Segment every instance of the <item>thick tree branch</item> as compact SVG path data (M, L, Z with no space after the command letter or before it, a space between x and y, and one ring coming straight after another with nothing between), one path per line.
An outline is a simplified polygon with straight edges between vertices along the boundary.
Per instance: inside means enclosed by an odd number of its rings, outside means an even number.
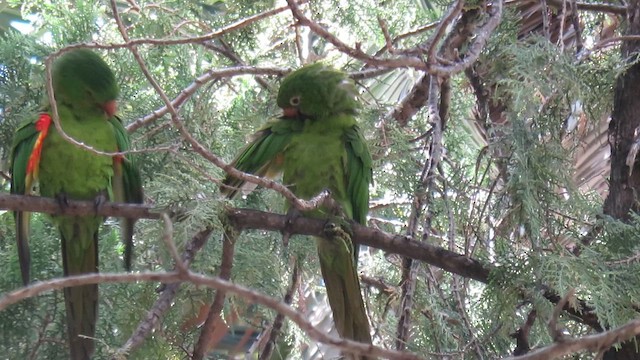
M416 241L406 236L386 233L380 230L368 228L355 223L351 225L354 233L353 240L359 243L403 256L426 262L447 271L484 283L489 283L489 275L494 268L490 265L440 247ZM68 200L69 205L62 210L56 200L38 197L0 194L0 210L42 212L52 214L80 215L95 214L104 216L159 219L161 212L147 205L113 203L108 202L96 210L93 202ZM227 212L228 217L241 229L257 229L282 232L286 230L293 234L323 236L325 222L322 220L299 217L288 223L288 216L249 209L229 208ZM600 328L597 318L586 304L581 303L581 309L576 310L568 306L564 308L570 315L584 323L597 329ZM550 289L543 289L543 296L556 305L561 299ZM174 214L181 214L179 210Z
M72 215L76 216L81 215L94 214L111 217L121 217L137 219L160 219L162 211L154 209L152 206L143 204L130 204L110 202L106 202L96 209L94 201L84 201L70 200L63 208L58 201L52 198L48 198L36 196L28 196L0 193L0 210L24 211L45 213L55 215ZM170 210L168 213L173 214Z
M405 236L395 235L372 229L354 223L352 225L354 232L354 240L359 243L427 262L433 265L466 277L487 283L491 269L478 261L436 246L422 243ZM55 199L21 195L0 194L0 210L42 212L51 214L80 215L95 214L104 216L155 219L159 219L162 212L154 209L148 205L107 202L96 210L93 201L83 201L69 200L67 205L63 210ZM293 234L323 236L325 221L301 217L293 219L290 226L286 224L288 216L248 209L232 208L227 210L229 218L241 229L258 229L274 231L282 231L287 229ZM176 214L182 213L177 210Z
M516 339L516 347L513 351L514 356L522 355L528 353L530 350L529 335L537 316L537 313L535 309L530 311L524 324L511 335L512 338Z

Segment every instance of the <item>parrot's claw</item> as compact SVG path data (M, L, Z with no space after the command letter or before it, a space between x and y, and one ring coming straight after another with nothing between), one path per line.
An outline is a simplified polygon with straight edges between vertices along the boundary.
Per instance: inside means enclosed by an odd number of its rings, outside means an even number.
M353 237L353 231L350 222L342 217L337 216L333 216L327 220L327 222L324 227L324 231L326 236L336 236L343 237L345 236L349 238Z
M59 192L61 193L56 194L55 198L59 206L62 213L64 213L66 208L68 208L69 205L68 198L67 194L63 192Z
M106 193L102 190L94 199L94 207L95 215L98 215L98 213L102 206L108 201L108 197Z
M333 238L350 239L352 235L351 227L347 222L340 218L332 219L328 220L323 229L325 236L329 238Z

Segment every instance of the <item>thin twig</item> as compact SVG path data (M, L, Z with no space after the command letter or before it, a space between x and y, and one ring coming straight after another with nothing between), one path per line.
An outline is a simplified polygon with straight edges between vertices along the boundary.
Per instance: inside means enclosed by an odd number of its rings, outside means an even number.
M437 60L436 53L438 49L438 44L441 39L444 35L447 28L452 21L462 12L465 3L466 2L462 0L458 0L455 4L451 6L449 10L446 14L438 24L436 28L435 32L428 42L429 46L426 52L427 56L427 60L430 65L436 64Z
M163 221L165 226L162 237L165 244L170 254L174 261L176 268L178 272L183 272L187 271L187 267L186 267L178 253L177 249L173 240L173 224L171 219L166 213L162 213L161 218Z
M238 66L224 69L211 69L198 77L188 86L187 86L170 102L177 111L199 88L213 80L250 74L257 75L266 75L281 76L287 73L287 70L273 67ZM166 105L129 124L126 128L129 133L131 133L142 127L150 124L159 118L165 115L170 111Z
M391 68L397 68L412 67L418 69L427 70L427 64L418 57L404 56L405 57L384 59L375 57L367 54L357 47L350 47L324 28L304 15L294 0L286 0L292 13L301 25L308 26L312 31L332 44L340 51L356 59L361 60L370 65Z
M379 26L382 32L385 39L385 48L389 53L394 54L395 50L393 45L393 41L389 33L388 25L387 25L386 21L379 16L377 18Z
M618 5L599 3L595 3L577 2L576 5L578 10L595 12L602 13L609 13L619 15L626 15L627 9L626 5ZM562 0L546 0L548 5L552 5L556 8L562 8ZM509 4L515 3L516 4L524 1L519 0L515 1L510 1Z
M239 56L229 44L222 39L218 39L217 42L223 45L221 46L216 46L211 42L207 42L203 43L204 46L219 53L223 55L229 59L237 66L247 66L245 61ZM255 76L254 79L263 89L268 90L273 90L271 85L260 76Z
M636 319L631 321L624 325L614 329L594 335L590 335L579 338L565 338L560 342L556 342L546 347L531 352L522 356L504 358L503 360L550 360L559 358L585 350L595 352L599 352L604 349L608 349L613 345L629 339L640 334L640 319Z

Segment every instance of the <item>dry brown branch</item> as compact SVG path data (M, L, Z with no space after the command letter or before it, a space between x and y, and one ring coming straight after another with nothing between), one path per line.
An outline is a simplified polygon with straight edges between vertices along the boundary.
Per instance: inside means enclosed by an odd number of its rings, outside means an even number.
M513 351L514 356L522 355L528 353L530 350L529 336L532 326L533 326L537 316L536 309L530 311L524 324L511 335L511 337L516 339L516 347Z
M576 44L576 53L580 53L583 49L582 31L580 24L581 23L578 11L578 8L576 0L570 0L572 26L574 27ZM561 35L564 32L560 32ZM564 42L561 43L564 44Z
M548 330L551 336L554 341L561 342L564 337L563 332L557 327L557 322L561 314L564 307L568 304L570 299L574 296L575 291L572 287L567 293L556 305L553 312L551 317L548 322Z
M449 65L430 64L429 69L429 73L436 74L443 76L447 76L461 72L470 67L475 63L489 38L493 32L501 22L503 10L504 0L498 0L490 7L489 12L490 17L484 25L476 30L473 43L468 47L468 51L464 54L464 58L461 60Z
M408 95L403 99L399 105L395 107L389 116L396 120L399 126L403 127L408 125L409 119L413 117L427 103L431 78L428 74L423 74L419 80Z
M275 347L276 342L281 333L285 317L280 313L278 313L275 318L271 327L268 333L269 337L262 352L259 357L259 360L267 360L271 359L271 355ZM293 270L291 277L291 282L282 301L289 306L293 300L293 295L298 288L301 280L301 268L299 262L294 259Z
M360 279L361 283L366 285L371 286L377 289L381 292L389 296L399 293L399 289L395 286L393 286L387 283L381 278L374 278L361 274Z
M212 69L197 78L188 86L181 91L171 102L171 103L177 111L199 88L213 80L249 74L258 75L267 75L280 76L284 75L287 71L282 69L271 67L238 66L224 69ZM131 133L142 127L150 124L159 118L165 115L169 112L167 106L163 106L150 114L134 121L126 127L127 131Z
M130 354L133 350L140 346L149 335L163 317L166 312L171 306L175 298L182 283L178 282L163 285L162 293L151 308L147 312L145 319L141 321L137 328L121 348L116 351L115 359L126 354ZM181 256L182 263L186 266L190 265L197 252L203 247L213 230L212 228L206 228L196 234L187 244L184 251Z
M371 229L355 223L351 225L354 232L354 240L359 243L426 262L450 272L482 282L487 283L491 267L471 258L449 251L443 248L416 241L407 236L390 234L376 229ZM95 214L103 216L136 218L159 219L162 213L148 205L105 202L97 211L92 201L82 201L70 200L65 208L61 209L56 199L20 195L0 194L0 210L40 212L52 214L78 215ZM323 236L325 221L316 219L298 217L287 223L287 216L250 209L227 208L227 214L232 222L242 229L258 229L281 232L287 230L294 234Z
M68 200L68 206L62 208L56 199L34 196L29 196L0 193L0 210L6 210L36 212L58 215L64 214L77 216L95 213L103 216L133 218L136 219L160 219L161 212L155 210L151 205L106 202L96 210L94 201L84 201Z
M463 9L465 2L461 0L455 2L455 4L451 6L447 13L445 14L440 22L437 26L435 32L428 42L429 44L428 48L426 52L429 65L433 65L437 63L437 58L436 54L439 49L437 45L444 36L447 28L451 22L459 16Z
M207 317L202 327L201 333L195 346L192 357L195 360L199 360L203 359L210 349L212 340L216 329L217 320L221 318L221 312L223 308L226 296L225 290L218 289L215 294L214 298L208 312ZM235 249L235 241L238 236L238 231L230 225L227 225L223 237L223 243L222 254L218 278L228 281L231 277L231 273L233 265L233 260Z
M598 352L608 348L615 344L626 340L640 334L640 319L636 319L620 327L594 335L590 335L579 338L562 338L562 340L540 349L535 350L525 355L503 358L503 360L549 360L556 359L582 351Z
M207 42L203 43L204 46L221 54L226 57L230 60L237 66L246 66L246 62L239 56L229 44L222 39L218 39L217 42L221 44L221 46L217 46L212 43L214 42ZM272 90L272 86L260 76L255 76L254 79L262 88L268 90Z
M95 273L84 275L67 277L36 283L9 293L0 298L0 312L15 303L38 295L42 293L67 287L91 284L114 283L127 283L144 281L151 282L173 283L180 282L189 282L195 285L213 288L237 295L251 302L265 306L288 317L303 331L312 339L318 342L334 346L347 353L362 354L381 357L389 359L418 360L419 356L406 352L383 349L373 345L361 343L332 336L314 326L307 319L304 314L276 299L265 295L248 288L214 277L210 277L188 271L184 273L174 272L153 272L120 274L110 273Z
M576 5L578 10L594 12L605 13L609 13L619 15L625 15L627 11L626 6L622 5L618 5L598 3L593 3L577 2ZM563 0L546 0L547 4L552 6L557 9L562 7ZM530 0L517 0L515 1L510 1L508 5L515 4L524 2L528 2Z
M440 95L439 91L440 87L438 79L434 76L425 75L429 77L428 97L428 116L432 125L431 131L428 160L424 164L419 186L416 192L407 231L407 236L414 237L423 212L427 212L422 223L423 232L421 239L426 242L431 238L431 223L433 215L429 207L435 187L436 170L441 160L443 151L442 138L443 125L439 109ZM411 316L419 264L409 257L405 257L403 261L402 280L402 295L396 334L396 349L402 350L409 339L409 333L411 326ZM431 282L435 284L436 280Z
M390 68L412 67L418 69L427 70L427 64L418 57L405 56L397 58L391 58L387 59L377 58L366 53L357 47L351 47L343 42L324 28L304 15L296 2L292 0L286 0L293 15L300 24L304 26L308 26L312 31L332 44L340 51L354 58L362 61L370 65L375 66Z

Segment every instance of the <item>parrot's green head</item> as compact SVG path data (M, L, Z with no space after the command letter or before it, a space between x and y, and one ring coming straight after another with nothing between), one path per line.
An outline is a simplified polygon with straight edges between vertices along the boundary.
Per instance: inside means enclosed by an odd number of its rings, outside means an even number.
M280 87L277 99L278 106L283 109L284 117L288 118L301 117L315 119L322 119L333 115L346 113L354 114L359 107L356 88L354 83L345 73L331 68L321 63L314 63L303 67L293 72L284 78Z
M94 52L88 49L77 49L64 54L54 62L52 73L52 82L57 103L67 105L79 114L103 114L108 117L114 116L116 109L116 101L119 91L114 74L104 60Z

